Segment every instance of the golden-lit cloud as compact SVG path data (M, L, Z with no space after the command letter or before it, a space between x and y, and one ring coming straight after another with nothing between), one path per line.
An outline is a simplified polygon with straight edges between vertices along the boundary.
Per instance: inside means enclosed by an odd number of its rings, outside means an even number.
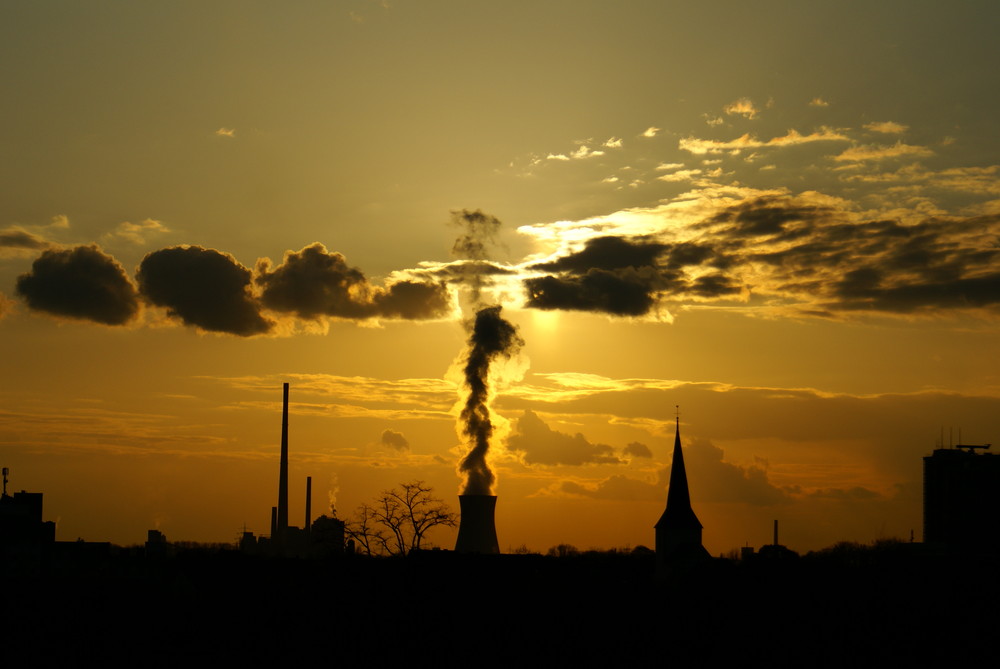
M134 223L127 221L120 223L115 230L105 235L103 239L107 242L111 242L115 240L122 240L137 245L143 245L152 237L168 233L171 230L160 221L148 218L138 223Z
M236 129L224 127L221 127L215 131L215 135L220 137L229 138L235 138L236 134Z
M661 130L661 128L653 126L651 126L641 133L641 137L651 138L656 136Z
M696 168L694 169L680 170L669 174L665 174L657 177L658 180L670 182L675 181L685 181L690 180L697 176L702 174L703 170Z
M819 142L838 141L850 141L848 137L838 131L828 128L823 128L806 136L794 130L789 130L787 134L766 140L760 140L748 133L733 140L725 141L710 140L691 137L681 139L678 145L680 149L698 155L703 155L707 153L739 152L747 149L783 147Z
M830 103L824 99L820 97L815 97L809 102L809 106L818 107L826 107L830 106Z
M750 119L755 118L759 111L754 104L749 98L741 98L726 105L722 110L728 115L740 115Z
M623 145L623 139L615 137L611 137L601 145L607 148L621 148Z
M907 156L920 157L926 157L935 154L932 150L926 147L898 142L894 145L889 146L881 145L866 145L851 147L834 157L834 160L858 162L869 161L876 161Z
M908 126L890 121L888 122L874 122L865 124L863 128L876 132L886 134L902 134L908 130Z

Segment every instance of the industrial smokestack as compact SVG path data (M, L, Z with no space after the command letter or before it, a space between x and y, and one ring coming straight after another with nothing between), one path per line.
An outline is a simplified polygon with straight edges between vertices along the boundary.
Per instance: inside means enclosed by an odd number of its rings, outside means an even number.
M283 383L283 400L281 446L278 495L276 531L279 537L283 537L288 527L288 409L289 383Z
M305 521L304 530L309 533L311 524L311 497L312 481L311 476L308 476L306 480L306 490L305 513Z
M455 551L461 553L500 554L495 524L495 510L497 497L493 495L467 495L459 495L461 517Z

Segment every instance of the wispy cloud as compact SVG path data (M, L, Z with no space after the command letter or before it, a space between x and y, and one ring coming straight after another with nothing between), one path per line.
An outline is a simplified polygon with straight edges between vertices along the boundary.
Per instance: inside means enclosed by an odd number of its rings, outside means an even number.
M740 115L750 119L755 118L759 111L754 104L749 98L741 98L723 107L723 111L728 115Z
M834 160L855 162L878 161L906 156L919 157L926 157L935 154L932 150L923 146L905 144L900 141L891 146L877 145L865 145L848 148L839 155L834 156Z
M725 152L736 153L749 149L762 148L776 148L792 146L816 142L839 141L851 141L848 137L838 131L826 127L818 131L804 135L795 130L789 130L786 135L775 137L768 140L760 140L748 133L732 140L722 141L694 138L695 137L684 138L679 141L679 148L697 155L703 155L709 153L721 153Z
M661 128L653 126L651 126L641 133L641 137L651 138L656 136L660 131L661 133Z
M874 122L865 124L863 127L871 131L886 134L900 134L908 130L909 127L905 125L889 121L890 122Z
M149 238L169 233L170 229L165 226L161 221L148 218L138 223L134 223L126 221L119 224L115 230L105 235L104 242L112 242L118 240L122 240L137 245L145 244Z
M236 129L234 128L221 127L216 130L214 134L220 137L231 138L235 138L236 134Z

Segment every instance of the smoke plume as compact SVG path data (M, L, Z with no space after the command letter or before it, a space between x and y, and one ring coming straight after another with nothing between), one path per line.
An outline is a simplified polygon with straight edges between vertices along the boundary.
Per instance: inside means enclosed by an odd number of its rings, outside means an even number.
M524 342L519 335L515 326L501 316L502 307L497 305L482 308L477 312L468 344L468 352L464 372L465 383L469 393L460 416L462 431L471 444L471 449L462 461L459 468L466 478L462 494L469 495L491 495L495 477L486 460L494 428L489 407L489 374L491 363L499 357L509 358L517 353Z
M464 229L464 233L457 238L452 249L452 256L469 261L462 265L463 281L469 290L471 303L477 307L481 304L481 293L488 275L492 267L489 261L488 247L494 243L501 224L499 219L478 209L474 211L464 209L452 211L452 223Z

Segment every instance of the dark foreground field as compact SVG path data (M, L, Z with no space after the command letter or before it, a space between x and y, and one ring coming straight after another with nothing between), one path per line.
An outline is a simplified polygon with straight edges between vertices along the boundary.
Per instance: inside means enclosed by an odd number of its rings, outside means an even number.
M679 666L760 660L782 666L895 665L904 660L960 662L992 650L998 629L998 570L995 561L905 553L887 556L838 555L768 563L714 562L667 585L656 584L651 554L591 553L557 558L535 555L464 557L447 552L430 552L399 559L276 559L224 551L190 550L159 560L134 554L72 560L7 560L2 619L5 658L22 666L50 663L161 666L249 663L282 666L590 666L680 662Z

